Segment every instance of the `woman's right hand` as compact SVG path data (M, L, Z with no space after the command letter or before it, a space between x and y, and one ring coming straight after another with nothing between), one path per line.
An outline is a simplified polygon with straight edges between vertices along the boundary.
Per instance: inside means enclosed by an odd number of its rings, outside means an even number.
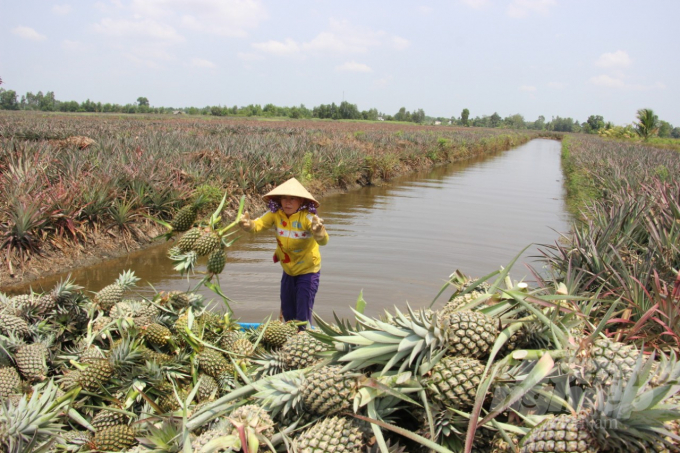
M240 228L246 231L250 231L254 228L253 222L250 218L249 214L246 210L242 215L239 221L239 224Z

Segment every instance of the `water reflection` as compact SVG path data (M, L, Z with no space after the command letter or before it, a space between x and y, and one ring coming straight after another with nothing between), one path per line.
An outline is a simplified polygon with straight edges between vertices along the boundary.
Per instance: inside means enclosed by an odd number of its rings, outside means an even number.
M320 289L316 300L316 313L329 320L335 310L339 316L347 317L360 292L368 302L368 314L375 315L394 306L404 307L407 300L414 308L428 305L448 276L456 269L475 276L485 275L510 262L517 253L531 243L553 243L568 225L560 165L560 143L548 140L535 140L516 149L403 177L381 187L367 187L357 191L325 197L319 213L325 220L331 239L328 245L322 248L323 263ZM274 239L267 233L256 236L243 235L228 252L228 263L220 280L223 290L234 302L233 308L244 321L258 321L272 313L278 313L278 296L281 268L272 262ZM172 262L166 258L167 243L163 245L72 273L78 283L94 291L112 282L121 271L132 268L143 281L163 290L187 289L195 285L200 277L182 278L172 268ZM535 245L527 251L513 269L513 277L531 276L525 266L537 253ZM51 287L58 277L33 284L35 289ZM204 289L205 296L222 304L214 293ZM140 287L140 294L152 294L150 287Z

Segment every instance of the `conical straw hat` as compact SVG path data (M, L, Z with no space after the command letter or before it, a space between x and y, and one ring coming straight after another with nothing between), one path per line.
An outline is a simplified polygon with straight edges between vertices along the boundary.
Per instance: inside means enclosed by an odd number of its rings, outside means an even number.
M319 203L304 187L296 178L291 178L275 188L263 196L263 200L267 201L274 197L284 196L284 195L304 198L314 203L317 208Z

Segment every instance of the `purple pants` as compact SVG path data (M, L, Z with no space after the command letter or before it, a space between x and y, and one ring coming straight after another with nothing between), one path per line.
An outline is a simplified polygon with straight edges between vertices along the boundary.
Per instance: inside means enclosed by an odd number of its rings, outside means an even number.
M284 320L287 321L291 320L306 321L310 324L306 326L302 326L302 329L311 326L314 301L319 285L320 273L310 273L297 276L291 276L283 272L280 295L281 299L281 308Z

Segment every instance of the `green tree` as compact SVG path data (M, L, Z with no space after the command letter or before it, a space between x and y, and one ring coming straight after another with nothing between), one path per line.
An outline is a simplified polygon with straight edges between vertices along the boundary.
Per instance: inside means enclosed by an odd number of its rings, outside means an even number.
M461 124L464 126L469 126L469 120L468 122L470 111L469 113L469 109L465 108L464 108L461 113Z
M411 116L411 121L418 124L422 124L424 122L425 118L425 113L423 109L418 109L418 110L414 112Z
M501 123L501 119L500 114L499 116L497 112L494 112L489 119L490 127L494 127L492 128L498 127Z
M521 114L516 114L506 117L503 121L506 126L512 129L526 129L526 124L524 118Z
M671 132L671 137L674 138L680 138L680 127L675 127Z
M139 97L138 96L137 101L138 106L143 107L149 107L149 100L145 97Z
M671 137L671 131L673 130L673 126L669 123L665 121L661 120L660 122L658 134L660 138L667 138Z
M600 115L592 115L588 117L587 122L588 128L587 132L593 133L597 133L601 129L605 127L605 123L603 117Z
M657 115L655 115L652 109L638 109L637 116L638 121L634 124L636 133L645 140L647 140L654 135L658 133L659 127L659 120Z
M19 110L19 104L17 100L17 93L13 90L6 90L0 88L0 109L7 110Z

